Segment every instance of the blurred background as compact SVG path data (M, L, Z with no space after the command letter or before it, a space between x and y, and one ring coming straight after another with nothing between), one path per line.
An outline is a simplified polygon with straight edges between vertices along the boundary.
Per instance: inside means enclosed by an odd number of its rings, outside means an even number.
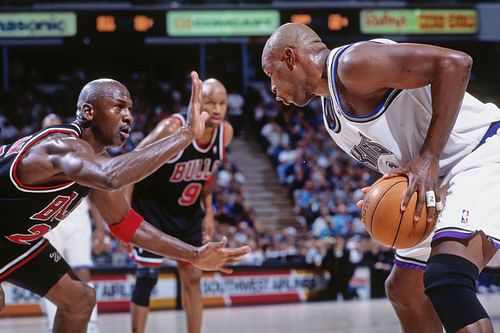
M261 70L260 58L264 42L278 26L286 22L309 24L331 48L356 41L382 37L398 41L423 42L465 51L475 59L468 91L484 101L498 103L500 99L500 33L500 2L494 1L268 1L170 1L164 0L84 1L10 0L0 2L1 89L0 94L0 145L9 143L40 128L41 121L48 113L55 113L68 122L73 121L78 93L85 83L96 78L109 77L123 82L130 89L134 102L135 127L125 147L111 151L113 155L130 150L162 119L187 107L191 87L189 72L197 69L202 79L214 77L225 83L229 93L227 118L235 129L235 138L217 174L214 199L218 239L227 235L230 247L248 244L254 249L236 269L236 276L206 272L203 281L204 303L208 306L361 299L385 297L383 283L392 265L392 251L371 240L365 230L355 203L363 196L359 190L379 177L340 151L324 131L319 99L302 109L277 103L270 91L269 81ZM103 242L94 242L92 274L97 293L100 311L127 311L135 266L125 248L106 233ZM180 308L179 291L174 262L166 260L162 268L163 274L154 292L153 309ZM6 284L7 308L0 315L41 315L38 297L16 286ZM499 281L494 275L483 274L478 281L480 293L492 293L498 291Z

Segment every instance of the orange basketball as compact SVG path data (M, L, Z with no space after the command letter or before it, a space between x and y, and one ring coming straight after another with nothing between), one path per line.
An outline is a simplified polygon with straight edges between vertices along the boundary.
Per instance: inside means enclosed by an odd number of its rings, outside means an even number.
M413 217L416 207L417 193L413 194L406 210L402 215L400 208L401 203L408 185L408 181L406 177L394 177L386 179L381 178L373 184L370 190L365 196L362 211L362 219L369 234L377 241L387 246L398 249L408 248L416 245L427 237L435 227L436 219L431 223L426 222L427 215L424 207L419 221L414 225Z

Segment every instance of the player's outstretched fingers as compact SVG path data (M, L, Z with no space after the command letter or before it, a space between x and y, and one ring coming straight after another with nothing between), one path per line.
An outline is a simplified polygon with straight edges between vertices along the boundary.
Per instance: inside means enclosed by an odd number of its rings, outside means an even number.
M437 209L437 201L439 201L438 196L438 191L436 190L426 191L425 197L427 210L427 222L430 223L434 220L436 214L437 215L438 214Z
M232 258L241 257L245 255L251 251L251 248L248 246L241 246L243 247L234 248L230 248L224 249L225 253L227 254L228 258Z

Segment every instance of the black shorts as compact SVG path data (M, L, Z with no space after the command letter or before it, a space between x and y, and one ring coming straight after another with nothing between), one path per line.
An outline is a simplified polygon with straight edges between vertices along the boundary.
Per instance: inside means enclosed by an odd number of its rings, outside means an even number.
M30 246L21 245L0 244L0 282L7 281L29 290L43 297L65 274L71 271L71 268L56 249L46 239L42 239Z
M202 228L201 223L194 223L190 229L181 231L169 229L164 225L160 229L165 233L169 235L177 238L187 243L197 247L202 245ZM162 264L164 256L153 253L146 250L138 247L134 247L132 251L132 257L135 262L141 265L145 266L154 267L158 267Z

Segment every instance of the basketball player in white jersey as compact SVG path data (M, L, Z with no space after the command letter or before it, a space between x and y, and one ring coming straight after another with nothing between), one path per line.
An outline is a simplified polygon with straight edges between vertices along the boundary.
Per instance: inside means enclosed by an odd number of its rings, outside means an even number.
M436 212L436 206L442 209L429 253L429 240L415 248L397 252L396 263L387 283L388 295L400 319L404 332L442 332L437 314L447 332L493 332L491 321L475 295L475 279L500 246L500 213L493 198L500 196L500 136L496 134L500 125L500 110L492 104L485 104L465 92L469 78L472 61L468 55L452 50L423 44L397 44L388 40L375 40L343 46L330 51L315 32L305 25L288 23L278 28L268 40L262 53L262 68L271 79L272 90L283 104L305 105L316 96L322 96L324 121L328 132L340 147L363 164L389 176L402 173L409 178L409 186L401 206L404 211L413 192L419 193L414 223L428 223L417 219L423 209L427 209L430 220Z
M96 223L96 228L102 230L103 226L99 213L92 206L92 210L87 198L85 198L80 205L75 208L61 225L47 233L44 237L55 247L68 263L76 275L84 282L93 287L92 283L90 283L90 268L92 265L91 253L92 239L92 223L90 217L90 211ZM53 332L54 320L57 309L55 305L46 298L44 298L45 308L48 324L48 331ZM62 120L56 115L52 113L44 117L41 128L46 128L50 126L63 124ZM97 314L97 306L94 306L89 323L87 327L87 333L98 333Z

